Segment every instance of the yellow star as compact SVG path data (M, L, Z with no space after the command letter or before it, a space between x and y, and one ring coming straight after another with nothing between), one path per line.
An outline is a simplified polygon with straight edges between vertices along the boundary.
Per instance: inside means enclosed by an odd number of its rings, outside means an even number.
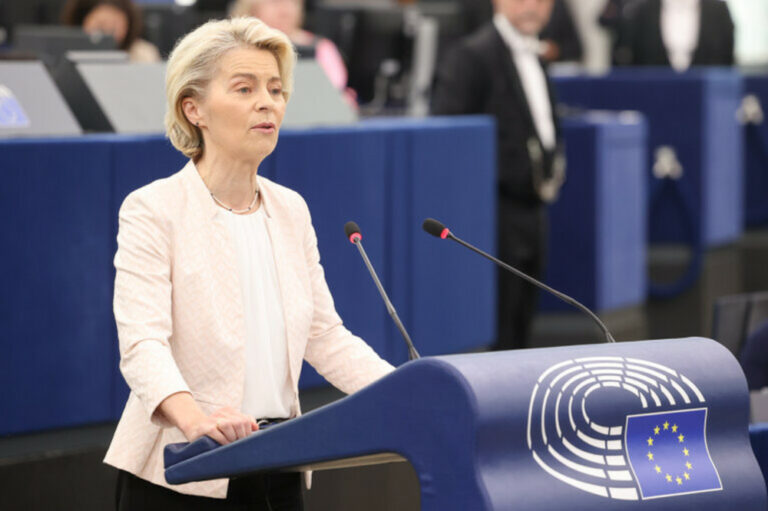
M657 473L661 473L661 466L660 468L657 464L655 467L655 469Z
M669 424L666 420L664 424L663 423L663 428L664 430L668 430L669 426Z
M686 464L685 464L688 470L692 469L692 464L690 462L686 462Z
M684 448L683 451L684 455L687 456L689 455L689 450L686 448Z
M682 434L681 434L677 437L680 443L682 443L684 439L684 435Z
M687 480L690 480L690 476L686 471L684 474L684 478Z
M654 458L653 459L653 454L652 452L648 452L647 455L648 458L651 462Z
M666 474L666 479L668 482L672 482L672 476L670 474Z
M653 439L654 438L650 437L647 439L648 445L648 446L652 446L653 444Z
M673 433L677 431L678 427L677 425L673 425L672 427L672 431Z
M659 434L660 430L659 426L656 426L653 431L654 431L654 434L657 435Z
M677 483L679 485L683 484L682 483L682 480L679 476L675 479Z

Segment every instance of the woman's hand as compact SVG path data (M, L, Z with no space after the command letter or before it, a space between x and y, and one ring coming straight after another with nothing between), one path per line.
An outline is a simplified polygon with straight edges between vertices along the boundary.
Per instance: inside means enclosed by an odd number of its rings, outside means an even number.
M218 409L208 417L204 415L198 418L182 429L185 436L191 442L205 435L209 436L219 443L225 445L248 436L253 432L258 430L258 426L254 418L229 407L224 407Z
M181 430L187 439L191 442L205 435L209 436L219 443L224 445L249 435L259 429L255 419L229 407L219 408L209 416L204 413L189 392L179 392L168 397L159 405L158 412L163 414L170 422Z

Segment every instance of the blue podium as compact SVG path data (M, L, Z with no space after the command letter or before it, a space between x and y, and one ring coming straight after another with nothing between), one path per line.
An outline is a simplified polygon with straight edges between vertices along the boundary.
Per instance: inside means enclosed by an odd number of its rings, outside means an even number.
M208 437L191 444L176 444L166 449L166 480L174 484L276 470L314 470L409 460L419 477L422 510L544 510L647 509L766 510L766 487L748 439L748 391L739 364L725 348L710 339L690 338L424 358L410 363L352 396L224 447L204 450Z

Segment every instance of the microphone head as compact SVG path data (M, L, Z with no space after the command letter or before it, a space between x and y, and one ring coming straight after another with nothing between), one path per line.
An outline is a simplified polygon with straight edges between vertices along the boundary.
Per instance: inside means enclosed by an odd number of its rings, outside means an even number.
M436 220L431 218L427 218L423 223L422 227L425 232L434 236L442 239L446 239L450 235L450 231L445 225L440 222Z
M353 221L350 221L345 224L344 228L345 234L351 243L356 243L362 239L359 226Z

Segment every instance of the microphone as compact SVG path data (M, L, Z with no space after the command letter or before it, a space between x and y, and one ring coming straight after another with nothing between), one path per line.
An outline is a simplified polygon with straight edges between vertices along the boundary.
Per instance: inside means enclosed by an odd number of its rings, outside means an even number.
M362 236L358 225L354 221L350 221L345 224L344 228L345 234L351 243L357 247L360 254L386 306L388 312L404 339L408 347L410 361L421 357L420 356L413 344L410 337L400 319L394 307L386 293L361 243Z
M552 294L561 300L578 309L588 315L599 327L603 333L607 342L614 343L615 340L601 320L588 308L576 300L554 289L513 267L464 241L457 237L444 225L440 222L431 218L427 218L422 225L424 231L436 237L443 239L450 239L492 261L501 267L536 286Z

